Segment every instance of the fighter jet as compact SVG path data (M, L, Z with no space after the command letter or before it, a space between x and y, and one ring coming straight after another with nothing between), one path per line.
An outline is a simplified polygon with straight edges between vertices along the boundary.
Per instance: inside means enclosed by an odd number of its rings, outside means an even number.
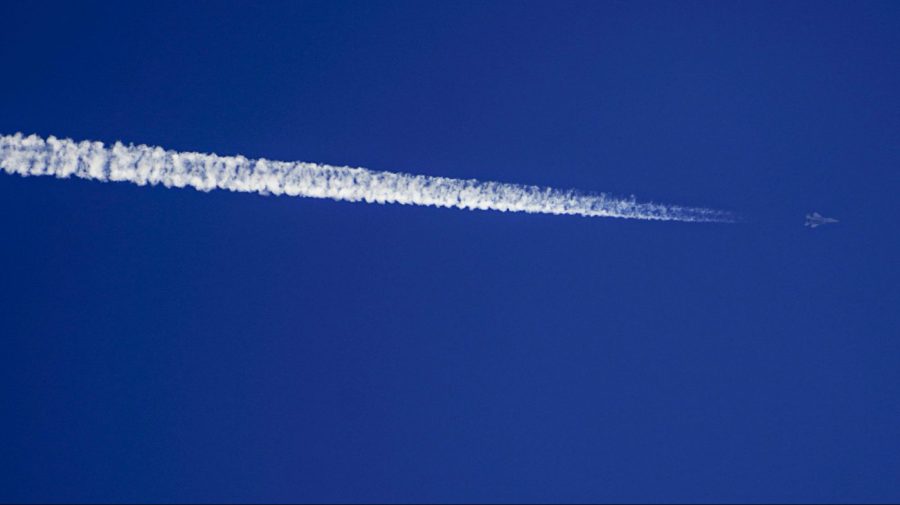
M817 212L806 215L806 221L804 225L811 228L815 228L819 226L824 224L835 223L839 222L837 219L824 217Z

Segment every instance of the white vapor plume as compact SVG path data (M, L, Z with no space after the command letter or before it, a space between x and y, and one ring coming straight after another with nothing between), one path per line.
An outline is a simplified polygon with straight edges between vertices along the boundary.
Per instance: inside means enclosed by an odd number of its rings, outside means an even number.
M161 185L179 188L189 186L202 191L221 189L240 192L311 197L355 202L384 203L595 217L610 217L651 220L699 222L733 222L731 213L716 210L636 202L632 199L615 198L605 194L591 194L543 187L406 174L300 162L286 162L189 152L177 152L144 145L125 145L118 142L109 147L100 142L78 142L51 136L45 139L35 135L25 136L19 134L0 136L0 168L11 174L26 176L48 175L60 178L76 177L104 181L125 181L140 185Z

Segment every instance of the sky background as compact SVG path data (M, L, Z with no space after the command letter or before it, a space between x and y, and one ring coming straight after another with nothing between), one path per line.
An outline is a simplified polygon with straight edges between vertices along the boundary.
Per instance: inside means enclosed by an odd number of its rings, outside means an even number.
M0 501L756 501L900 501L900 290L897 192L900 180L900 2L265 2L214 2L6 3L0 42L0 132L140 143L189 150L601 191L653 201L736 211L746 218L736 225L649 222L342 203L324 200L158 188L0 174ZM801 225L811 210L842 221L810 231Z

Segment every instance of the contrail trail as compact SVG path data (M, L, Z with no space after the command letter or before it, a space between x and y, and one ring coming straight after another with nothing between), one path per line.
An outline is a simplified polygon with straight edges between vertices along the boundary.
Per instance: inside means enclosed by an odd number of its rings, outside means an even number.
M147 184L181 188L187 186L203 191L222 189L240 192L311 197L356 202L400 204L593 217L609 217L650 220L701 222L734 222L731 213L709 209L636 202L632 199L615 198L605 194L593 194L535 186L406 174L301 162L286 162L190 152L177 152L144 145L126 145L118 142L107 148L102 142L76 141L49 136L46 140L36 135L25 136L18 134L0 136L0 165L7 173L25 176L49 175L61 178L75 177L103 181L126 181L142 186Z

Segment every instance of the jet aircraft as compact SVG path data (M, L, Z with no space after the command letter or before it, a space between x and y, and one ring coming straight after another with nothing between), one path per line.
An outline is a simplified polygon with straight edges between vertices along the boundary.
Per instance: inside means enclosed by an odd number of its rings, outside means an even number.
M835 223L839 222L837 219L824 217L817 212L815 212L806 215L806 221L803 225L811 228L815 228L819 226L824 224Z

